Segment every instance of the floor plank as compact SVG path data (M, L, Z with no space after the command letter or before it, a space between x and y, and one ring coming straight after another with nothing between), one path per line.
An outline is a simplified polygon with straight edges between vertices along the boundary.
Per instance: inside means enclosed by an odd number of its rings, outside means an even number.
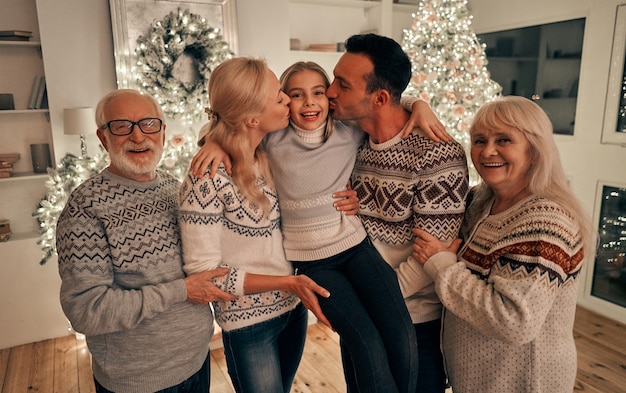
M574 330L577 333L591 338L595 341L620 353L626 354L626 339L616 339L622 337L626 334L625 325L613 320L604 317L590 310L578 306L576 314L576 320Z
M5 377L7 370L11 348L6 348L4 349L0 349L0 392L4 391L3 390L4 383Z
M54 362L54 340L47 340L34 343L33 345L31 369L29 381L29 387L32 391L39 392L52 392L54 389L53 383L54 379L54 369L47 366L53 362Z
M235 392L226 369L226 363L223 351L220 347L219 349L212 350L210 354L211 358L211 379L210 383L212 391L214 388L216 392Z
M18 346L11 349L2 392L5 393L24 393L28 392L30 373L31 368L33 343Z
M87 346L86 341L83 335L76 336L77 352L77 362L78 368L77 372L78 378L79 392L84 393L95 393L95 385L93 379L91 364L91 356Z
M54 393L73 393L80 392L78 382L78 366L76 353L77 343L75 335L69 335L54 340Z

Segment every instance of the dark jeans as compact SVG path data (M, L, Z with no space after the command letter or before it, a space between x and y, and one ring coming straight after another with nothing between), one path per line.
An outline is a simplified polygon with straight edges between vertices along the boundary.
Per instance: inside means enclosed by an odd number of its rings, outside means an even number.
M289 393L294 378L302 356L306 335L308 311L300 302L296 308L278 317L253 325L223 333L224 350L229 374L236 393Z
M208 355L204 363L199 371L184 381L179 384L159 391L154 393L205 393L209 392L210 380L210 355ZM96 393L115 393L108 390L98 383L98 381L94 379Z
M421 393L443 393L446 388L446 377L440 343L441 319L436 320L414 325L417 338L419 359L419 365L418 382L416 392Z
M377 392L386 393L399 392L404 393L415 390L418 366L415 333L401 293L395 272L382 258L367 238L360 244L331 258L310 262L293 262L298 274L305 274L329 291L331 295L327 298L318 297L322 310L341 339L344 373L349 392Z
M409 391L417 393L444 393L446 388L446 378L442 355L440 347L440 333L441 319L436 320L414 325L417 338L417 349L419 361L417 384L416 389ZM356 388L354 382L348 385L348 393L362 392ZM342 354L345 352L345 347L341 346Z

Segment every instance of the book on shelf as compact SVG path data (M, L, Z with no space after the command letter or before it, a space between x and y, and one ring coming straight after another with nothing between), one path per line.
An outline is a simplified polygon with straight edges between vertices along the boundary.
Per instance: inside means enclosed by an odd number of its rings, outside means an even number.
M36 100L38 93L39 84L40 76L35 76L32 84L30 94L29 96L27 109L34 109L36 104Z
M329 43L327 44L310 44L307 49L307 50L311 51L332 52L337 52L337 44L335 43Z
M35 104L33 109L42 109L42 106L44 95L46 95L46 89L45 76L41 76L39 80L36 99L35 100Z
M0 154L0 162L5 163L13 164L14 163L20 159L20 153L3 153L5 154Z
M11 176L13 172L13 164L5 161L0 161L0 178L6 178Z
M0 40L5 41L29 41L32 36L32 31L16 30L0 30Z

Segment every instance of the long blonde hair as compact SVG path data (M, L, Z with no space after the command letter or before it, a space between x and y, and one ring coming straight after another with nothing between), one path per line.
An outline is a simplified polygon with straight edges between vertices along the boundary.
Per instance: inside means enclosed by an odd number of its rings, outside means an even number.
M483 105L475 114L470 131L470 135L481 129L497 129L504 126L516 129L526 137L529 143L531 166L527 175L529 181L528 188L534 194L555 202L565 210L570 212L579 225L583 239L586 256L592 256L595 249L595 237L593 228L588 214L571 190L560 160L560 155L553 136L553 127L546 113L534 102L523 97L513 96L504 96ZM474 190L472 201L466 213L466 228L471 228L479 217L486 213L489 203L494 194L491 188L481 180Z
M281 90L287 94L287 85L290 79L295 74L307 70L317 72L322 77L326 90L330 85L330 80L324 69L317 63L309 61L308 62L300 61L288 67L281 75L279 79ZM324 135L324 141L331 135L334 128L334 121L329 112L327 119Z
M239 57L224 61L212 71L208 85L210 129L208 134L216 142L230 155L233 171L233 180L244 196L261 208L267 216L271 208L269 201L259 186L261 176L273 189L273 183L266 158L260 146L252 153L248 137L248 129L245 124L246 119L256 116L262 112L264 108L268 91L267 76L271 71L264 60L244 57ZM254 167L258 160L260 173Z

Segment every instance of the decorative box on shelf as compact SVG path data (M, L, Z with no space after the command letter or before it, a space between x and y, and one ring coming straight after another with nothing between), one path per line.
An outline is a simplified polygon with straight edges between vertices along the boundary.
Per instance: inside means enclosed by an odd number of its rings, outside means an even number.
M8 241L11 234L12 234L10 226L10 221L7 219L0 219L0 242L4 242Z

